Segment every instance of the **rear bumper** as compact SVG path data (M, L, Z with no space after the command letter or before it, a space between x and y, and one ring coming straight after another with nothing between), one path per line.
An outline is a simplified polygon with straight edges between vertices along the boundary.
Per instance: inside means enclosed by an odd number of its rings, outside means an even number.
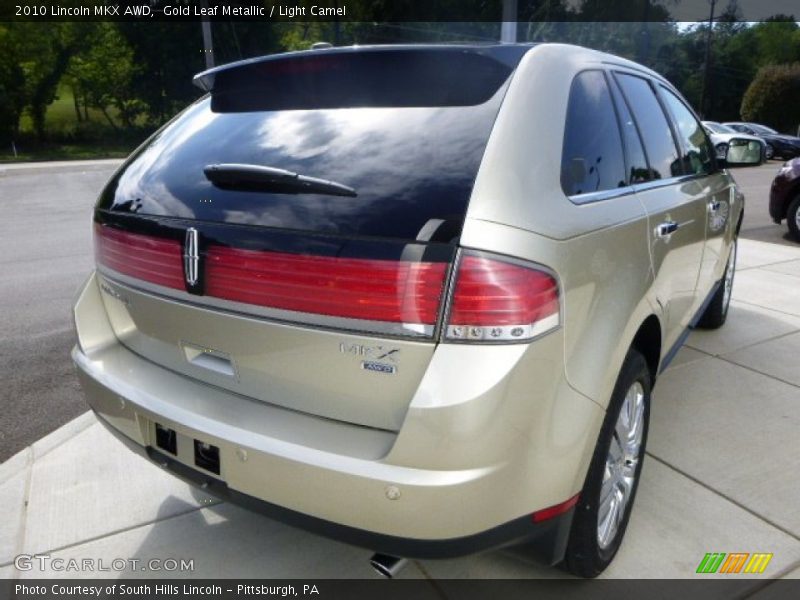
M528 515L479 533L458 538L427 540L419 540L387 535L344 525L298 512L232 489L225 483L183 463L164 453L151 447L144 447L127 437L98 415L99 422L132 451L166 470L189 484L199 487L211 495L287 524L310 532L386 554L411 558L448 558L462 556L519 543L527 554L545 564L555 564L561 561L564 555L575 507L552 519L534 524Z
M383 431L309 415L254 400L167 370L137 355L118 342L107 321L96 280L91 277L79 298L74 311L79 341L72 354L87 401L103 423L132 449L181 477L225 499L265 513L287 523L388 554L419 558L458 556L514 543L530 542L531 553L544 562L555 563L562 558L573 511L536 524L530 515L574 496L580 490L604 411L554 377L552 357L518 365L520 370L497 382L490 381L476 397L448 399L449 386L440 385L469 368L470 349L465 346L446 350L458 355L434 359L399 432ZM195 442L216 446L219 457L218 474L204 469L195 456ZM173 456L157 446L156 423L175 432L177 441ZM560 337L553 336L538 349L547 357L559 356ZM503 362L519 349L496 347Z

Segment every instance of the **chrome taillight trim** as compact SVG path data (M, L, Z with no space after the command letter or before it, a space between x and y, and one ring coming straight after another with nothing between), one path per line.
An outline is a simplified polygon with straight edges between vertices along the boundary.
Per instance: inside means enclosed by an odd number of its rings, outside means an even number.
M97 265L97 271L107 282L130 290L170 299L200 308L215 309L239 316L264 319L281 323L342 331L355 334L379 334L385 336L399 337L416 339L420 341L433 341L434 325L374 321L330 316L264 307L207 296L200 296L133 278L102 265Z
M559 326L560 322L559 313L548 316L531 324L524 324L499 326L465 325L446 325L446 340L451 341L480 341L503 342L526 342Z

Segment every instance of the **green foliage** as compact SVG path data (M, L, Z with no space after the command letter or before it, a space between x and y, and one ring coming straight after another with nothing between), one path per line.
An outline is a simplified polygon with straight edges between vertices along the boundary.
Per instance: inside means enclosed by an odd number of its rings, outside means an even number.
M17 22L0 25L0 144L21 139L30 147L32 129L40 148L111 139L137 141L202 94L192 83L192 76L206 68L201 29L198 22ZM800 29L792 16L779 16L758 24L739 23L735 1L716 17L711 35L712 49L707 81L704 72L708 26L701 24L686 28L669 21L668 7L682 0L519 0L518 33L520 41L573 43L606 51L643 63L670 79L697 109L705 87L704 117L716 120L737 120L741 113L783 129L796 128L796 108L774 111L770 106L791 92L791 77L759 83L759 92L745 92L762 66L800 62ZM347 21L303 22L213 21L212 34L216 64L277 52L306 49L319 40L338 45L431 42L493 42L499 38L502 0L431 0L423 7L415 0L339 0L348 7ZM431 19L426 22L408 22L408 14ZM448 22L448 18L458 16L459 22ZM463 21L467 14L475 21Z
M25 91L25 74L16 57L15 48L15 41L7 26L0 24L0 54L7 59L0 62L0 143L4 146L14 139L18 129L18 123L26 102Z
M113 129L117 126L109 111L110 106L115 109L122 126L128 128L132 127L137 117L147 109L146 104L138 95L133 83L141 68L133 62L133 50L114 25L110 23L99 23L92 40L85 50L73 59L67 74L67 78L77 96L82 99L85 105L96 108L101 111ZM81 117L77 101L75 104L79 122Z
M33 122L35 132L40 139L45 138L45 115L47 107L55 98L56 92L73 56L81 50L96 28L95 23L67 22L40 23L34 22L16 22L9 24L9 30L16 45L17 63L24 73L25 84L24 89L27 107Z
M800 30L793 17L777 16L757 25L753 30L757 47L754 54L759 57L761 64L783 64L792 62L800 59Z
M771 65L760 68L752 83L748 88L742 100L741 111L742 117L747 120L768 123L779 131L794 132L800 120L800 62L786 65Z

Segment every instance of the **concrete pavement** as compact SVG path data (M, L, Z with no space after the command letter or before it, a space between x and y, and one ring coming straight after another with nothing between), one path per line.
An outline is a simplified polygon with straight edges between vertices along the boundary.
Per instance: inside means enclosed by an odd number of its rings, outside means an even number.
M797 357L800 352L800 248L742 239L729 323L716 332L695 331L655 388L649 445L637 502L623 547L604 578L690 578L706 552L769 552L775 554L764 575L753 576L753 586L763 585L763 579L800 578L800 378ZM98 572L58 572L51 568L19 572L13 565L15 555L41 553L52 557L103 560L107 566L114 559L194 559L193 570L178 572L145 572L129 566L105 576L146 577L313 577L318 578L375 577L368 565L369 552L303 532L210 498L127 451L86 413L0 465L0 503L5 509L0 525L0 577L97 577ZM536 565L506 551L450 560L412 562L402 576L429 578L548 578L565 576L561 571Z

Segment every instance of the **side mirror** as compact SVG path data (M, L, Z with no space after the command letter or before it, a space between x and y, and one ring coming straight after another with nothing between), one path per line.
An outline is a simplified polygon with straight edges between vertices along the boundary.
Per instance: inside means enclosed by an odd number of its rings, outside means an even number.
M753 166L761 164L763 159L763 145L758 141L734 138L730 140L727 149L717 147L717 159L721 166L726 167Z

